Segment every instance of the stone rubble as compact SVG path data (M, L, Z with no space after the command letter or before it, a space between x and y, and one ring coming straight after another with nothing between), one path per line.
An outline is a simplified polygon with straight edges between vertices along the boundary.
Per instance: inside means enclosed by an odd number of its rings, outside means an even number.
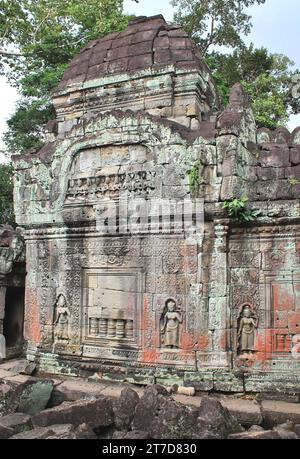
M23 439L142 439L258 439L300 439L300 418L297 414L300 407L300 403L277 402L274 408L274 401L264 400L258 402L254 399L244 399L226 395L218 395L210 396L197 394L193 397L175 393L168 388L158 384L142 387L126 384L113 384L89 382L76 379L56 380L19 377L10 375L10 371L2 369L0 364L0 389L4 395L0 399L2 403L7 395L13 402L8 414L0 415L0 438ZM52 383L52 391L45 406L45 399L38 413L31 415L19 412L20 398L25 391L27 395L27 412L36 404L36 394L32 391L28 392L28 387L32 388L43 382ZM270 419L276 407L276 413L271 426ZM22 372L22 366L15 365L8 368L19 368Z

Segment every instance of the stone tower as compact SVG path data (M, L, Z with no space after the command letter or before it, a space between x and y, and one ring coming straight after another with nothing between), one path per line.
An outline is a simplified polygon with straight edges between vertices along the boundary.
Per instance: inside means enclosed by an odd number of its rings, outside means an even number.
M27 265L25 312L25 333L28 359L36 359L41 370L85 376L97 373L109 378L140 382L175 381L204 390L269 390L274 388L287 391L296 389L300 371L300 213L299 205L300 179L300 131L256 129L249 99L238 83L232 88L229 106L222 112L211 74L195 45L180 27L167 24L162 16L136 18L125 30L91 42L73 59L53 97L57 118L46 126L46 145L39 151L15 157L15 206L18 225L23 226L26 243ZM244 196L249 198L249 209L257 209L257 217L249 223L230 218L222 204Z

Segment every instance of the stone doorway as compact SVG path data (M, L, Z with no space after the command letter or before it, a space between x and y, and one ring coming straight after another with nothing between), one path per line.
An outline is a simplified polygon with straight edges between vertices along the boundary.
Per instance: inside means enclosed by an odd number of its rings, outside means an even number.
M5 305L5 312L3 326L3 333L6 340L6 344L7 348L12 348L12 350L21 347L23 343L23 336L24 314L24 303L25 289L21 287L8 287L6 292Z

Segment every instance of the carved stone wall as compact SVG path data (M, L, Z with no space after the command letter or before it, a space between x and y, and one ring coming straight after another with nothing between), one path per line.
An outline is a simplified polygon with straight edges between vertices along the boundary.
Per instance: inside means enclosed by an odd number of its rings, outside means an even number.
M255 341L254 352L249 355L236 356L236 365L248 364L263 368L276 369L278 365L287 369L291 362L293 367L300 366L299 356L296 351L299 338L300 317L299 312L299 255L300 225L290 226L281 226L263 227L245 231L240 230L235 232L230 241L230 256L232 288L231 290L233 314L233 332L235 336L237 318L240 305L247 302L253 305L257 315L258 325ZM242 362L244 356L246 361Z
M160 17L137 19L123 32L92 42L72 62L54 96L57 120L46 128L48 142L40 151L14 157L15 175L15 207L17 222L24 228L27 256L25 331L28 344L27 357L37 361L42 370L86 376L96 373L101 377L143 382L177 382L205 390L295 390L299 376L299 233L300 131L257 129L249 100L239 83L232 88L228 107L220 112L213 81L195 46L182 29L169 25ZM249 209L259 209L260 215L250 224L230 219L223 202L244 196L249 197ZM170 216L165 218L165 202L169 205ZM135 45L138 36L143 44L139 49Z

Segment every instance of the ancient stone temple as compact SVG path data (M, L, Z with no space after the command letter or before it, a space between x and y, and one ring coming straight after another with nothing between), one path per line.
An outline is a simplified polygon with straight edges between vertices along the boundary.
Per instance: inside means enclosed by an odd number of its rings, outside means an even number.
M211 74L194 44L180 27L167 24L162 16L136 18L125 30L91 42L73 59L53 97L57 118L46 126L46 144L40 151L14 157L15 177L15 210L18 225L23 228L26 245L25 333L28 359L36 361L41 371L140 382L176 382L202 390L239 391L297 391L299 387L300 363L300 127L291 134L284 128L272 131L256 128L249 100L239 84L233 86L228 107L221 111ZM247 196L250 221L231 217L224 205Z

